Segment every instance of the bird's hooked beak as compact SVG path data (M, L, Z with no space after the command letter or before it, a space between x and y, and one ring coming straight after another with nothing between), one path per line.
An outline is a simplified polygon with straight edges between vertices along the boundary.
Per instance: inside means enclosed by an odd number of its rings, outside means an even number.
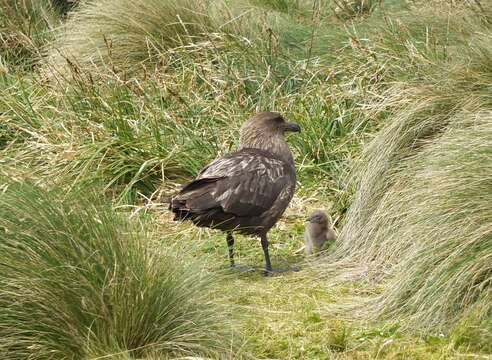
M284 127L284 131L299 132L301 131L301 127L296 123L291 123L287 122Z

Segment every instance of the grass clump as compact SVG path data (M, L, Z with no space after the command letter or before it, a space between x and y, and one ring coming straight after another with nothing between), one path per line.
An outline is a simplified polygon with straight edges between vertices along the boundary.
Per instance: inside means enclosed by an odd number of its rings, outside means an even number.
M149 356L170 356L199 354L218 357L230 347L227 333L229 328L219 305L212 303L211 278L191 263L173 256L170 252L156 249L143 229L133 225L97 199L97 195L90 191L68 194L58 189L47 190L25 183L9 183L3 186L0 196L0 351L4 359L30 358L35 359L78 359L117 355L140 359Z
M356 194L347 215L334 258L361 265L367 269L373 278L385 280L383 293L376 297L372 308L364 307L364 313L393 319L399 317L404 318L406 326L429 331L446 331L452 329L491 291L492 212L490 192L492 169L490 160L492 148L491 108L492 70L492 38L488 35L489 23L478 20L474 28L483 28L467 37L468 44L443 56L414 58L413 66L419 76L395 83L384 92L384 97L370 106L376 115L383 112L390 120L363 152L358 173ZM485 325L491 313L491 306L481 306L481 320L476 323ZM474 339L479 343L485 343L484 339ZM476 332L486 334L491 331Z
M12 71L14 67L19 67L20 69L27 70L31 69L39 59L42 46L46 45L51 38L50 30L59 24L59 17L57 12L53 8L49 0L0 0L0 74Z
M102 71L119 72L134 72L139 70L150 69L166 62L165 53L170 49L185 46L192 52L195 47L209 46L219 48L226 44L228 35L241 35L241 13L236 18L221 1L195 0L175 1L139 0L135 1L125 0L105 0L103 1L81 3L73 12L70 18L59 31L57 39L51 46L50 54L47 59L48 67L52 67L56 72L66 68L98 69Z
M406 314L415 325L438 329L444 325L454 324L492 288L492 270L490 256L492 245L492 198L486 193L491 184L492 167L489 160L492 153L492 119L490 113L479 113L463 120L455 120L448 131L433 143L428 145L409 165L411 175L399 181L387 194L388 198L383 201L387 211L395 214L390 217L383 212L378 213L392 232L381 244L380 252L399 246L391 255L400 257L400 263L394 267L395 281L390 282L379 306L382 312L387 315ZM482 316L489 317L492 311L490 305L488 309L483 309ZM396 204L393 196L400 198L400 203ZM376 239L381 235L374 231ZM403 205L401 198L406 200Z

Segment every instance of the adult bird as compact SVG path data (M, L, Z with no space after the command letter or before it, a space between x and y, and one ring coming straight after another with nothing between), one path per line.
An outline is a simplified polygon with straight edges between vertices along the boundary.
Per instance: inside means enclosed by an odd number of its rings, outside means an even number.
M242 125L240 132L240 146L238 150L218 158L202 169L196 179L184 185L181 191L170 199L170 209L175 215L175 220L190 220L197 226L219 229L227 232L227 241L230 264L234 267L233 247L234 243L233 232L259 236L264 253L266 273L273 272L269 255L267 233L281 217L294 195L296 180L296 172L292 154L284 137L286 132L300 132L300 125L287 122L278 112L259 112Z

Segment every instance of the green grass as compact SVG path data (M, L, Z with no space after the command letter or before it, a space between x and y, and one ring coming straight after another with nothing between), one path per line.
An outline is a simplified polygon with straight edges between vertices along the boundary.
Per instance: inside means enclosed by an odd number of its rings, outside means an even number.
M491 132L489 115L479 113L471 118L454 120L449 131L422 150L403 172L398 178L398 185L389 190L379 213L381 220L389 222L385 227L392 230L384 235L373 232L373 245L380 248L373 253L370 245L365 253L377 259L385 257L386 264L395 264L395 279L387 285L387 291L378 302L378 308L390 317L403 313L412 317L408 322L423 327L437 328L455 322L486 293L490 283L489 249L491 245L490 228L491 218L490 199L485 193L490 181L488 175L491 170L487 161L491 153ZM483 316L490 313L491 309L484 309ZM444 304L442 298L448 299Z
M250 66L254 53L245 54L239 63L235 63L237 54L228 54L218 57L213 51L202 53L202 60L219 62L216 66L208 65L206 69L192 57L182 52L174 52L175 64L161 73L150 74L146 80L132 79L124 81L113 77L107 85L91 81L83 76L70 82L70 90L56 86L48 90L40 89L37 81L5 78L6 95L0 102L6 118L2 138L15 140L10 146L5 160L26 171L31 177L33 170L40 175L69 182L84 182L101 181L124 197L140 192L148 196L158 187L160 181L192 176L218 153L237 147L238 128L257 109L282 109L288 118L302 124L304 131L289 140L298 154L301 178L307 183L325 182L336 191L342 191L345 176L351 158L361 144L361 138L354 133L354 129L363 130L372 125L357 114L343 110L348 102L351 107L355 99L348 100L337 84L325 83L321 66L311 68L304 78L298 79L297 66L282 59L282 69L278 69L267 82L263 80L272 67L261 64L255 69ZM300 91L306 94L300 103L296 94ZM39 153L43 153L42 158L51 160L39 162Z
M216 231L194 229L185 224L176 223L171 220L172 216L166 213L156 217L160 229L167 234L162 240L165 244L176 243L179 248L201 257L210 271L218 271L226 275L225 281L217 284L233 306L235 321L247 341L242 348L257 359L321 359L325 358L344 359L404 358L427 359L486 357L486 343L476 343L477 338L486 340L482 332L487 328L476 326L471 313L467 324L460 328L461 333L451 335L438 332L415 333L406 329L404 321L366 321L347 311L342 305L358 303L381 293L380 287L352 280L342 284L333 282L328 288L314 265L304 261L302 253L295 253L302 247L302 220L293 215L320 206L312 203L307 210L302 210L304 203L298 208L290 209L285 219L271 233L271 255L274 266L283 267L296 264L301 267L301 272L294 272L271 278L263 278L260 270L244 272L228 270L227 249L224 235ZM264 264L259 240L237 235L235 245L237 261L242 264L249 264L261 268ZM484 314L483 309L477 309L477 313ZM476 336L472 341L466 336ZM477 344L474 348L469 344Z
M235 36L241 36L242 24L248 16L243 14L241 9L237 15L221 1L188 0L177 3L173 1L139 0L135 1L123 0L106 0L102 1L81 3L58 32L57 39L50 47L46 67L48 73L56 73L76 69L122 73L146 71L167 62L166 50L182 47L198 52L203 47L222 48L233 42ZM254 28L249 26L243 31L254 32Z
M14 71L14 68L21 68L25 70L32 70L40 56L42 46L46 44L52 38L50 32L55 27L59 24L59 14L52 8L50 0L1 0L0 6L0 74L5 72Z
M30 299L29 307L12 301L0 317L29 328L28 309L39 308L42 329L32 330L12 351L43 341L34 358L48 358L47 349L55 349L58 357L167 359L182 355L201 355L213 358L338 359L406 358L410 359L485 358L490 352L490 201L488 194L490 170L491 8L482 2L418 1L300 1L254 0L249 2L190 0L179 2L148 0L83 1L68 13L42 5L31 18L24 12L2 14L0 23L17 45L1 47L4 70L0 78L0 175L17 181L0 198L6 201L5 219L11 219L8 241L27 243L28 257L7 250L1 255L19 265L6 271L3 282L22 281L22 292L0 292ZM158 199L171 194L217 155L237 148L239 126L254 112L274 109L302 126L303 132L289 137L298 170L298 192L283 219L270 233L274 266L300 265L301 272L264 279L259 271L242 273L228 270L224 234L173 222ZM304 218L315 208L326 209L342 236L322 262L305 261L302 254ZM182 333L189 342L182 346L151 331L152 319L163 311L163 293L189 298L190 316L204 316L203 322L182 316L186 325L170 325L170 335ZM87 246L102 256L83 272L66 271L41 261L32 261L33 253L54 246L49 262L86 259L76 251ZM237 237L237 261L261 267L264 261L258 241ZM95 267L117 258L119 282L93 284ZM143 289L153 293L151 298L121 297L121 290L135 294ZM88 315L79 304L82 292L93 309ZM67 284L83 282L93 286L70 292ZM109 304L114 308L115 319L99 313ZM173 283L168 281L172 265L181 270ZM37 32L12 25L16 20ZM4 336L7 347L17 340ZM35 226L18 221L27 217ZM52 305L64 303L60 313Z
M39 359L95 358L112 354L124 354L142 358L150 354L171 355L203 354L216 357L231 350L232 335L225 309L211 300L219 298L211 286L217 279L190 262L182 253L178 256L168 249L158 248L143 224L130 222L99 200L94 192L80 189L68 194L59 189L47 190L28 184L3 182L0 197L0 280L2 291L0 303L0 351L4 359L34 358Z
M373 308L365 303L362 307L367 316L400 317L406 319L406 326L418 329L437 329L449 331L490 292L491 209L489 192L485 190L490 184L490 156L492 147L490 121L492 77L491 78L491 37L478 32L467 38L469 44L453 55L449 54L444 58L422 58L411 66L429 70L426 77L394 84L385 94L385 98L372 106L374 113L390 113L390 121L364 150L356 178L357 188L340 237L340 243L331 260L338 259L345 264L349 262L370 268L374 277L384 280L385 291L373 300ZM490 330L484 330L482 335L470 340L484 344L490 340ZM480 306L484 318L489 319L491 310ZM490 27L489 23L483 22L484 30Z

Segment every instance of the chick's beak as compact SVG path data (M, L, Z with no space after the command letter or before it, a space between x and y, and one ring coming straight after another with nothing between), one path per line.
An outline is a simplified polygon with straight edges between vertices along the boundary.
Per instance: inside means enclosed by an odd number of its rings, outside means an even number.
M301 127L298 124L294 123L286 123L285 130L286 131L296 132L300 132L301 131Z

